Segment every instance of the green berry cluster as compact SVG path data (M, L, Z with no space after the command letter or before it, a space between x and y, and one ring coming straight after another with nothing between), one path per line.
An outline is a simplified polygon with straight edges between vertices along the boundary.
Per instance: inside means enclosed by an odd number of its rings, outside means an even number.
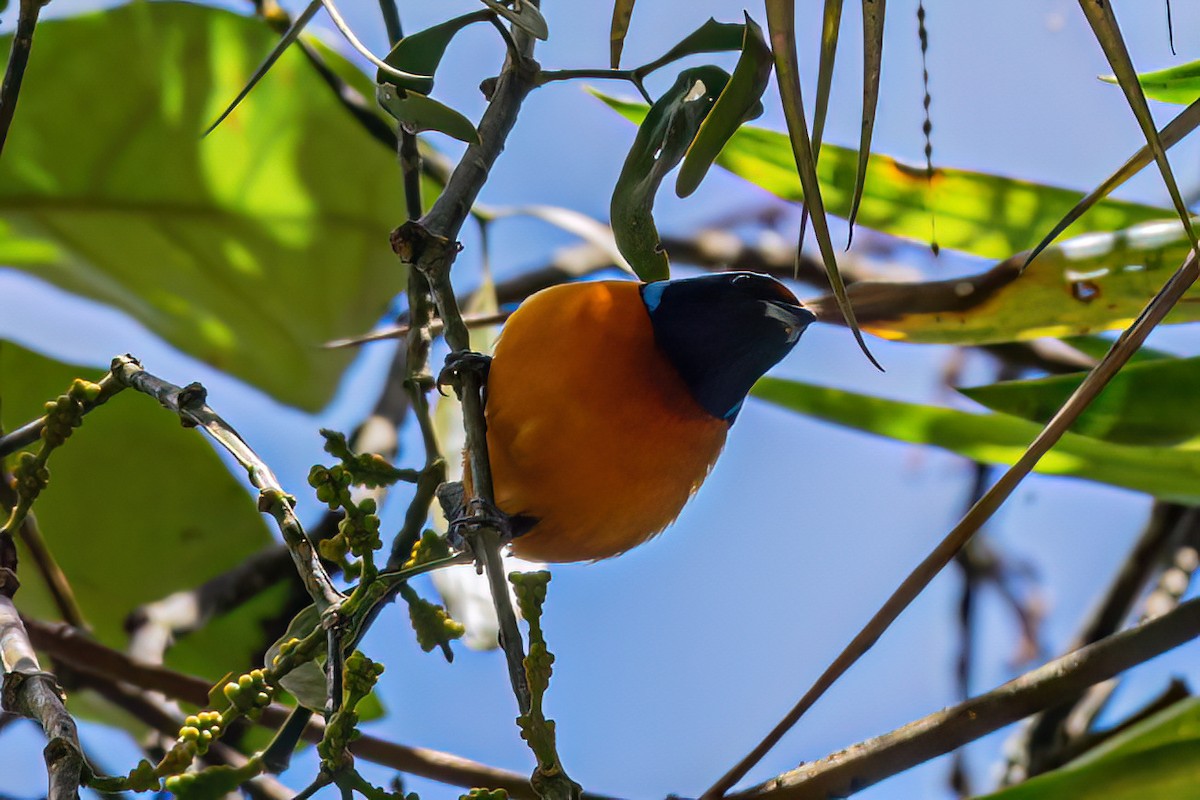
M252 719L256 718L271 701L275 689L266 681L266 673L261 669L255 669L248 673L241 675L237 680L226 683L222 690L226 699L234 706Z
M493 789L475 788L470 790L467 794L461 795L459 800L508 800L509 796L505 789Z
M376 488L390 486L401 480L414 478L410 470L398 469L380 455L372 453L355 454L350 448L344 434L322 428L320 432L326 441L324 450L341 461L343 467L351 474L353 483L370 488Z
M256 756L240 767L217 765L211 766L197 772L185 773L168 777L165 782L165 789L181 800L217 800L235 791L246 781L262 773L263 769L261 761Z
M349 487L352 482L352 475L340 464L327 468L320 465L313 466L308 477L308 483L315 489L318 500L327 504L330 510L335 511L340 508L352 505Z
M30 452L22 452L19 457L14 476L18 493L27 503L31 503L49 483L49 472L42 459Z
M410 620L420 646L423 651L430 652L436 647L446 647L449 642L462 637L465 632L465 627L451 617L443 607L420 597L415 593L401 592L408 602Z
M360 720L355 707L370 693L385 668L382 664L375 662L356 650L347 657L343 666L343 688L342 707L329 719L325 734L318 746L318 753L321 758L323 771L333 774L352 766L353 760L347 748L350 743L362 734L355 728Z
M379 533L380 519L376 515L377 507L374 498L365 498L359 504L346 506L347 514L339 524L338 535L344 538L350 553L357 557L364 557L381 548L383 544Z
M449 557L450 549L445 539L435 531L427 528L414 546L409 559L404 563L403 568L408 569L434 561Z
M77 378L66 394L61 395L56 399L45 404L45 423L40 436L48 448L61 446L70 436L75 428L82 424L86 403L94 402L100 392L100 386Z
M193 745L193 752L197 755L202 755L206 753L212 741L220 736L221 730L222 715L215 711L205 711L195 715L188 716L180 729L178 739L179 743L189 743Z

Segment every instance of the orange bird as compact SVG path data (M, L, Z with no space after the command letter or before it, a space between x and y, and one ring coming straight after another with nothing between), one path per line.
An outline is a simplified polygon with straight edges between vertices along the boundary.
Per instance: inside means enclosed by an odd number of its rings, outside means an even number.
M622 280L564 284L532 294L509 318L495 348L488 379L487 436L497 507L512 519L514 554L529 560L559 562L595 560L618 555L667 528L707 476L752 384L790 351L813 317L784 285L769 276L747 273L720 273L693 278L640 284Z

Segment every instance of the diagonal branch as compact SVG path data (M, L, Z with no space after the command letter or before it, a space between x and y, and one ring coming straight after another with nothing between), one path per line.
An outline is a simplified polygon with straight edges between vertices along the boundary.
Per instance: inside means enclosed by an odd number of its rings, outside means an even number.
M2 85L0 85L0 152L2 152L15 112L17 102L31 50L34 32L39 14L44 3L40 0L19 0L18 20Z
M723 795L738 781L798 722L803 715L877 640L1011 494L1023 479L1062 436L1143 343L1147 337L1200 275L1200 263L1193 250L1178 269L1069 398L1028 447L1023 455L988 491L934 549L909 575L796 704L758 745L704 794L700 800L712 800Z
M315 549L294 512L294 499L287 495L270 469L232 427L206 404L206 391L197 382L181 388L150 374L131 355L114 359L111 370L116 379L123 385L154 397L164 408L177 414L186 427L200 427L231 454L247 471L252 484L260 490L259 508L275 518L306 588L320 612L339 604L342 598L320 560Z
M985 694L930 715L884 735L859 743L817 762L807 764L750 789L728 796L740 800L767 798L774 800L824 800L828 797L844 797L909 768L943 754L1035 712L1057 704L1063 696L1069 696L1200 636L1200 598L1186 603L1159 618L1111 636L1052 661Z

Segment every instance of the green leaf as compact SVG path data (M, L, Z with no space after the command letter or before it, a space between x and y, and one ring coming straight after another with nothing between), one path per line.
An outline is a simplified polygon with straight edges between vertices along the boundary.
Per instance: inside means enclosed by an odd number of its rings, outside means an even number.
M1004 414L975 414L957 410L872 397L847 391L772 378L762 378L752 391L752 395L808 416L904 442L934 445L982 463L1010 465L1019 460L1042 426ZM1068 432L1034 469L1041 474L1077 477L1123 487L1175 502L1192 503L1200 501L1200 451L1185 448L1137 447L1110 443Z
M1194 61L1166 69L1138 74L1137 79L1147 98L1169 103L1188 105L1200 98L1200 61ZM1118 79L1114 75L1101 76L1101 80L1110 84L1119 85Z
M236 566L273 541L246 485L233 477L201 433L181 427L177 418L144 395L126 390L88 415L81 428L50 458L51 483L34 505L43 536L69 580L98 641L123 651L128 641L123 620L137 607L199 584ZM179 641L168 653L167 666L214 680L229 671L250 668L261 647L261 622L280 612L286 591L271 593ZM0 342L0 424L8 431L43 414L42 403L64 392L76 376L97 380L105 370L63 364L7 342ZM23 613L43 619L58 619L56 608L30 558L22 561L22 587L16 599Z
M1120 232L1087 234L1048 249L1022 272L1023 255L1016 256L981 274L946 280L914 283L869 282L852 286L849 292L866 330L884 338L927 343L982 344L1089 334L1128 326L1187 255L1190 245L1178 222L1167 220L1142 224ZM1200 289L1193 288L1165 319L1168 324L1200 320ZM820 316L832 301L819 299L807 302Z
M929 213L936 213L940 245L988 258L1005 258L1028 247L1067 212L1080 197L1080 192L984 173L942 168L935 169L931 197L924 167L912 167L887 156L871 154L857 223L878 231L924 244L928 238ZM785 133L744 125L731 137L716 162L735 174L787 200L799 202L803 199L789 140ZM843 218L848 214L852 197L857 154L852 150L825 143L817 170L827 211ZM1071 233L1117 230L1170 214L1167 210L1107 199L1098 203L1088 216L1071 228ZM637 125L645 118L647 107L641 102L623 100L592 92L612 108Z
M1118 373L1072 427L1073 432L1118 443L1149 445L1172 445L1200 436L1200 418L1195 412L1193 399L1200 394L1200 358L1169 358L1128 365ZM959 390L964 394L987 408L1041 423L1047 422L1083 380L1083 374L1069 374L1031 380L1010 381Z
M1137 724L1067 765L986 797L979 800L1046 800L1050 798L1070 798L1074 800L1195 800L1200 797L1200 699L1193 698L1179 702Z
M830 285L842 316L863 353L877 369L884 370L867 347L840 274L830 238L814 155L806 121L800 81L796 42L794 0L767 3L767 21L771 39L778 87L789 133L789 138L794 164L805 195L805 203L811 215L813 230Z
M711 18L683 39L662 56L635 69L634 73L641 78L674 61L693 55L712 52L736 51L741 49L744 38L744 25L740 23L721 23Z
M508 20L537 39L544 40L548 39L548 29L545 20L537 6L527 0L514 0L511 7L495 0L482 0L492 11Z
M388 235L405 206L394 153L380 146L350 117L297 49L286 51L267 78L219 130L201 142L199 135L278 38L262 21L211 8L182 3L139 3L39 25L20 110L0 162L0 260L63 288L120 309L181 350L253 384L284 402L315 411L331 397L351 354L321 349L320 343L360 332L364 320L378 319L406 279L389 246ZM72 111L87 124L63 124L62 86L79 99Z
M379 85L378 100L385 110L403 124L410 133L419 133L425 131L437 131L469 144L479 144L479 135L473 124L464 116L446 105L413 91L404 92L389 85Z
M741 55L730 78L700 128L686 154L677 179L676 192L682 198L694 192L728 139L744 121L759 116L763 110L760 100L768 84L773 61L771 53L760 28L747 14Z
M635 2L635 0L615 0L610 29L610 68L618 69Z
M404 72L432 76L427 79L400 79L381 70L377 71L376 80L379 84L389 83L425 95L431 94L434 84L434 76L447 47L454 36L465 27L475 22L486 22L491 16L491 11L482 10L460 16L405 37L398 42L383 60L388 64Z
M862 0L864 71L862 120L856 177L848 220L851 238L863 191L878 100L882 58L885 11L885 0Z
M652 212L656 192L666 174L678 164L729 78L728 74L716 66L702 66L682 71L674 85L654 104L639 129L615 187L610 206L611 223L618 247L640 278L645 281L664 280L670 275L667 255L662 251Z

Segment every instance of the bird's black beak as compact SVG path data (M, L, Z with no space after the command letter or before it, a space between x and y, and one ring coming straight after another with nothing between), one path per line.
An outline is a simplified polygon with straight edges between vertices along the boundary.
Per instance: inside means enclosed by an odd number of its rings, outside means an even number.
M768 311L769 316L775 317L785 322L789 320L791 325L798 329L802 330L817 319L816 315L808 309L800 305L777 301L766 301L766 305L775 311Z

